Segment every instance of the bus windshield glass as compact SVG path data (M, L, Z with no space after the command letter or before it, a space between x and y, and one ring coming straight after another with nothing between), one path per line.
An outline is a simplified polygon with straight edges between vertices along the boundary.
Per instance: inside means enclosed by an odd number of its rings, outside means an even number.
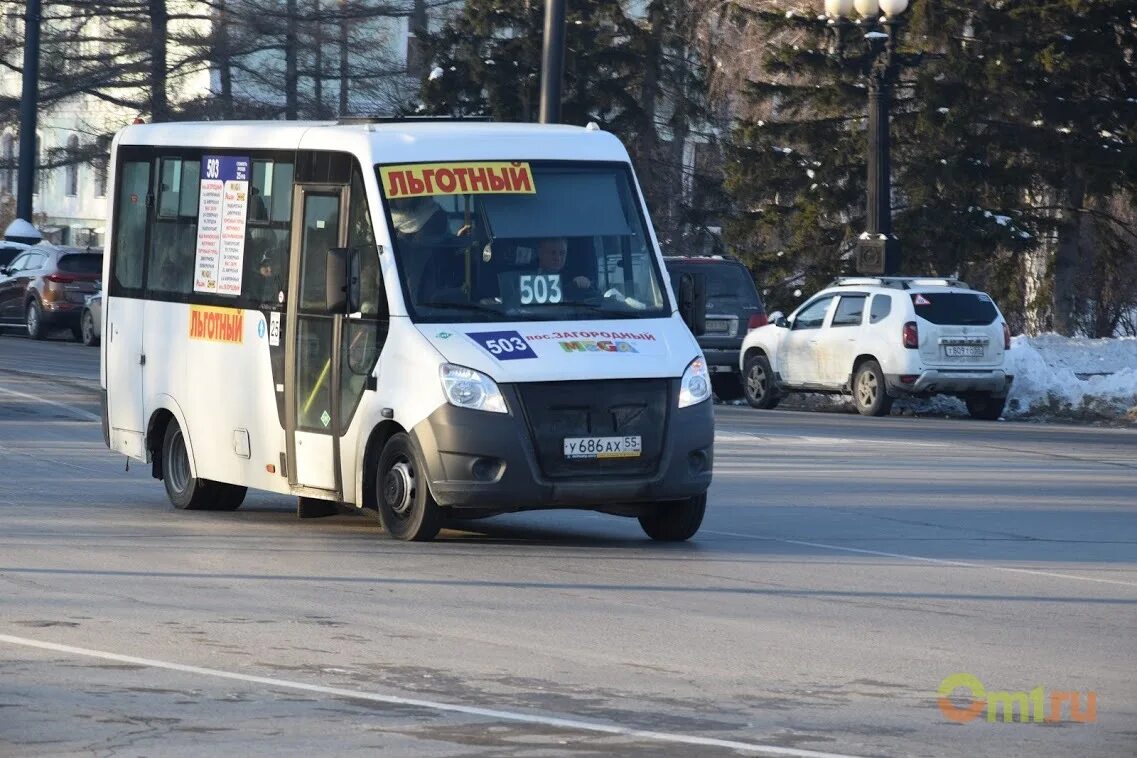
M562 162L479 161L430 164L377 165L410 316L420 323L655 318L670 314L661 275L643 220L627 166L620 164L577 164Z

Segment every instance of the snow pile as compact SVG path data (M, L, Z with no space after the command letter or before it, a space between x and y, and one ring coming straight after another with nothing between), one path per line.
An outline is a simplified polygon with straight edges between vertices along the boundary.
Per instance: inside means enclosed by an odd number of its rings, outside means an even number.
M1053 333L1035 337L1017 336L1012 339L1012 348L1006 355L1006 371L1015 377L1003 417L1024 420L1109 421L1126 419L1137 422L1137 338L1093 339L1064 337ZM893 415L943 416L967 418L969 414L963 402L952 396L939 395L929 398L902 398L895 400ZM783 400L780 406L787 409L855 413L848 395L793 394ZM735 405L746 405L740 399Z
M1122 418L1137 406L1137 338L1108 339L1066 338L1052 333L1036 337L1015 336L1006 359L1007 371L1015 377L1007 404L1006 417L1028 417L1081 419L1085 420Z

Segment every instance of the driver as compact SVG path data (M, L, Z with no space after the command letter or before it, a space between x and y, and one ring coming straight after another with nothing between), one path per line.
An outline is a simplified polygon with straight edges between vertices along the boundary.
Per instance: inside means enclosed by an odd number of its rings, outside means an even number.
M563 237L553 237L540 240L537 247L538 269L538 274L561 274L567 258L567 240ZM571 285L580 290L587 290L592 288L592 282L588 277L581 275L570 279Z

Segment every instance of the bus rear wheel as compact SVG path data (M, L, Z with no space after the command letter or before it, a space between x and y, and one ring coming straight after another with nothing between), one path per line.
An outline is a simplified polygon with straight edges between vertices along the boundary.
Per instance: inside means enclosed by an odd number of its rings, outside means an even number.
M406 541L430 541L438 534L442 521L442 511L430 493L425 469L422 465L408 435L401 432L392 436L385 445L379 459L376 479L378 512L383 527L391 537Z
M171 420L167 426L162 447L162 469L163 481L170 502L178 509L193 510L232 511L241 506L248 488L235 485L198 478L191 474L188 451L183 433L177 421Z

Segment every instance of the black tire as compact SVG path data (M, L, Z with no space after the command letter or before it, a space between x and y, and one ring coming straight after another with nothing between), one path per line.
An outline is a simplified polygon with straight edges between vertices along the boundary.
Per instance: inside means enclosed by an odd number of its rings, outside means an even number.
M95 335L93 314L88 310L84 310L81 319L78 339L80 339L85 346L94 346L99 344L99 338Z
M76 323L70 327L73 339L78 342L83 342L83 334L82 327L81 323Z
M868 360L861 364L854 375L852 387L854 404L859 414L867 416L886 416L890 411L894 400L888 395L883 373L875 360Z
M707 495L706 493L679 501L662 502L651 506L638 519L645 533L652 539L658 541L684 541L694 536L700 527L705 513Z
M775 386L774 377L769 361L764 355L756 354L747 358L741 383L744 397L752 407L760 409L773 409L781 399Z
M964 400L971 417L980 420L997 420L1001 417L1005 407L1006 396L997 397L987 393L976 393L965 397Z
M236 510L242 503L247 493L246 487L196 478L190 472L188 452L182 431L176 421L171 420L166 428L161 452L163 481L170 502L178 509L193 510L228 511Z
M430 493L425 470L407 434L398 432L388 440L380 454L376 475L376 496L381 524L391 537L406 541L431 541L441 529L443 518L442 510Z
M711 374L711 384L715 395L723 402L731 402L743 397L743 389L740 375L736 372Z
M43 319L42 308L38 300L33 299L28 302L25 314L25 324L29 338L36 340L41 340L46 338L46 330L43 323Z

